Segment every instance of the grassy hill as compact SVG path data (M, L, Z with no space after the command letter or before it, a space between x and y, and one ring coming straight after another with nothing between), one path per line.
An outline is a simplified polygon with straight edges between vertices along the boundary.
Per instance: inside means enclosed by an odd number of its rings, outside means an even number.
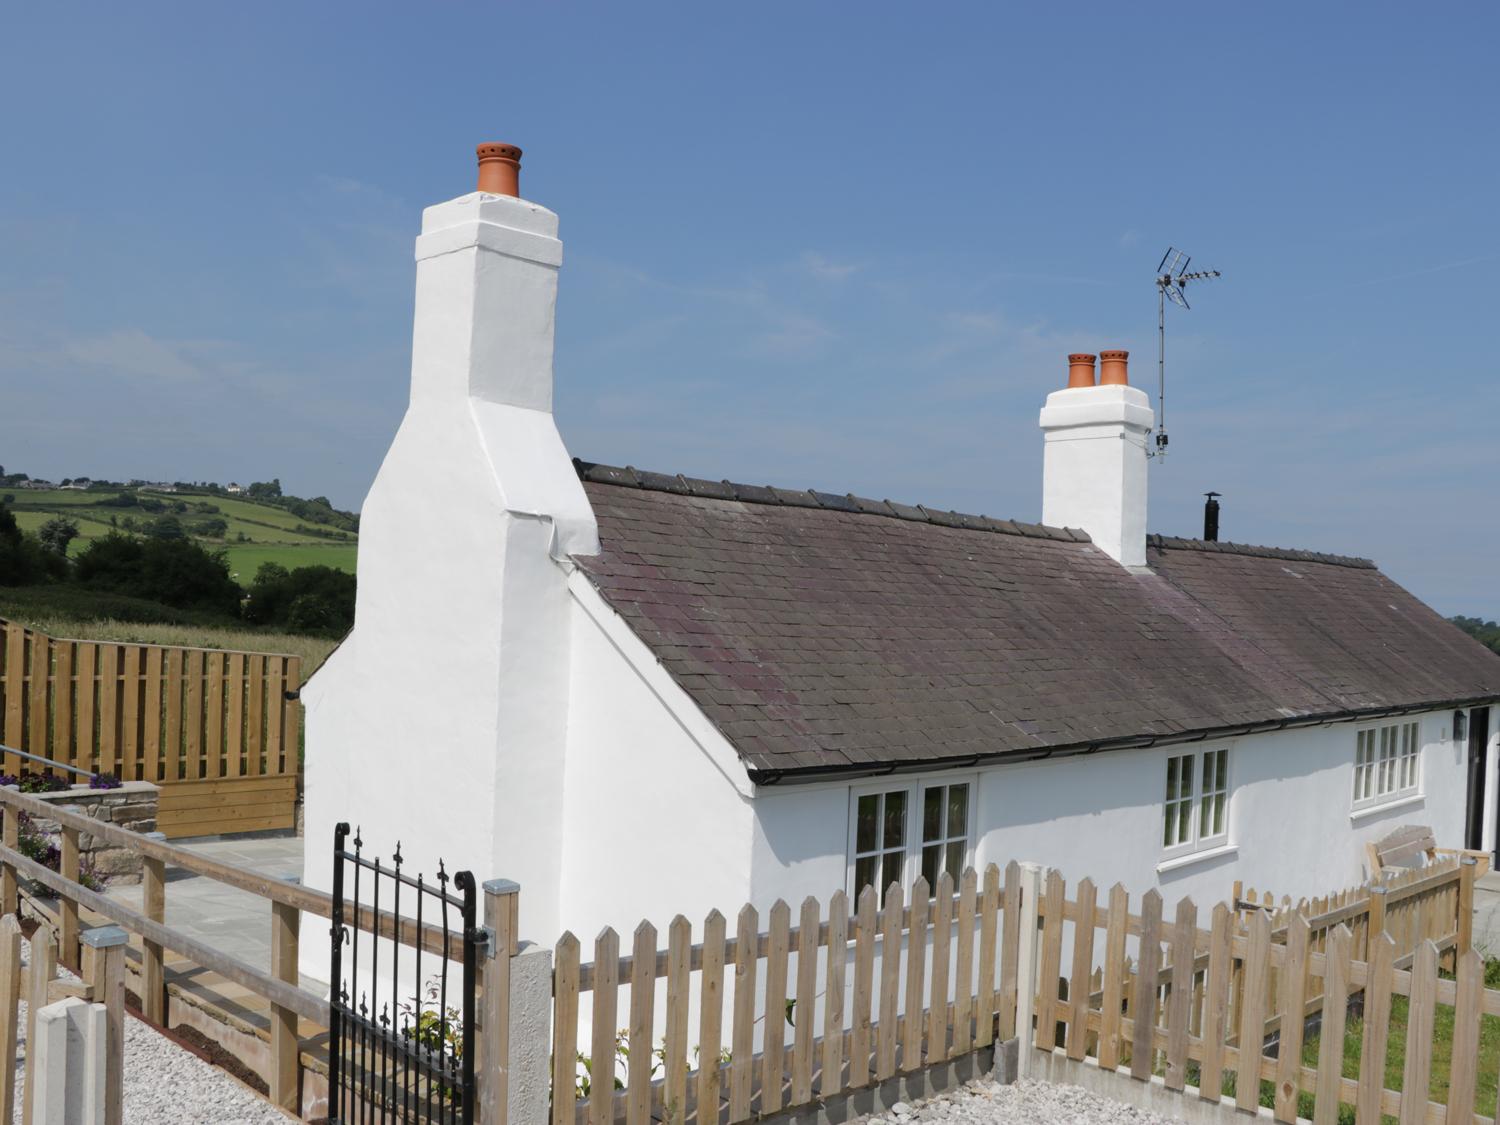
M312 527L285 509L245 498L193 492L166 493L142 490L133 492L137 497L163 502L170 509L165 514L175 515L195 540L212 550L225 549L232 574L241 585L250 585L260 564L273 561L290 570L305 566L322 565L353 573L357 554L357 533ZM50 519L61 517L76 521L81 535L70 545L70 555L76 555L91 540L105 535L129 518L146 523L160 514L102 503L127 489L106 491L36 490L15 487L0 489L0 493L14 498L10 505L22 530L35 532ZM192 534L193 524L218 519L226 525L222 537ZM169 511L177 504L187 505L187 511ZM204 511L200 505L213 505L217 512Z

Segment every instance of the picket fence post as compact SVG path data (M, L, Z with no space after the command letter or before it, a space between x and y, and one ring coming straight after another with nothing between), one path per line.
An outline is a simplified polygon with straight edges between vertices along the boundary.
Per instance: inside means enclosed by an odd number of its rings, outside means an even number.
M1018 985L1016 993L1017 1078L1028 1078L1033 1068L1032 1054L1034 1034L1033 1021L1038 991L1038 938L1039 904L1042 888L1043 866L1033 863L1023 863L1020 867L1020 919L1018 949Z

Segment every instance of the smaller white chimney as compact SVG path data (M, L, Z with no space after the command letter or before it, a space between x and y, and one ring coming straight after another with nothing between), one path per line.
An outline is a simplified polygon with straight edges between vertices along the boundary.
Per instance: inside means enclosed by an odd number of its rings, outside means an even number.
M1146 565L1147 439L1155 418L1146 393L1128 385L1127 351L1103 351L1099 384L1094 381L1094 354L1070 354L1068 387L1050 393L1039 417L1044 436L1043 524L1080 528L1090 535L1095 545L1125 567Z

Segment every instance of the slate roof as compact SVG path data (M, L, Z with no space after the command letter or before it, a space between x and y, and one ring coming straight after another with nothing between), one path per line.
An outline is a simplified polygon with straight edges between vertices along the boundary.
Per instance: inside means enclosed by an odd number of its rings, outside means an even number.
M1004 756L1034 757L1500 699L1500 660L1364 560L1315 553L1150 536L1147 576L1128 573L1078 532L844 496L704 481L577 462L598 520L603 553L574 560L738 751L760 784L801 776L952 765Z

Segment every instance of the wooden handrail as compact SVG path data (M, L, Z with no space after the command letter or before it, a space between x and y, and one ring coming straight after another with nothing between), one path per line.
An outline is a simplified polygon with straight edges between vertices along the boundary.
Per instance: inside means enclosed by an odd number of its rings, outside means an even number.
M329 1026L330 1008L328 1002L152 920L128 907L64 878L46 867L1 844L0 859L38 882L152 941L210 970L323 1027Z
M182 847L151 839L134 831L72 812L52 802L42 801L13 787L0 787L0 803L59 823L63 827L75 829L165 863L169 863L276 903L325 918L332 918L333 899L329 894L201 856ZM381 910L377 918L367 905L359 904L359 930L397 939L404 945L418 946L416 921ZM445 948L442 928L423 923L419 946L425 951L461 959L463 955L463 935L450 930ZM345 900L345 923L353 927L355 903Z

